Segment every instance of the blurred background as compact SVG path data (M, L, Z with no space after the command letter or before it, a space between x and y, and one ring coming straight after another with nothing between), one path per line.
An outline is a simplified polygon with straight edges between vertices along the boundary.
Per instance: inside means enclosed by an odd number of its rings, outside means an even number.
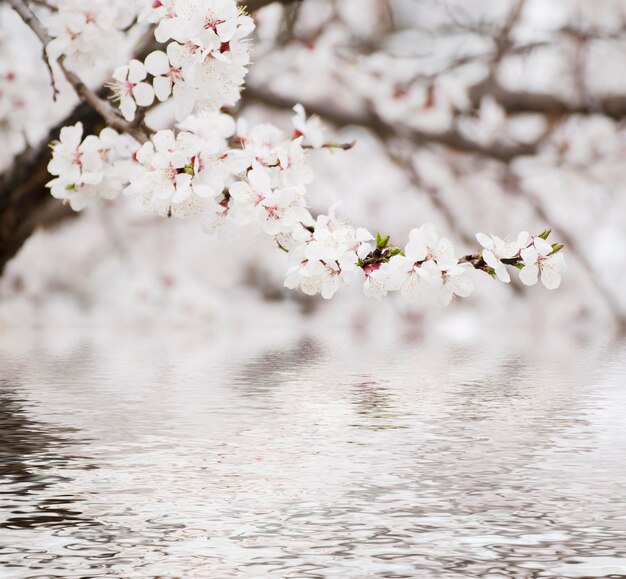
M565 242L569 270L559 291L500 284L476 271L476 294L443 310L429 304L409 308L394 297L379 303L364 297L359 286L344 288L330 303L282 288L287 257L264 235L243 227L235 239L215 240L185 223L142 214L123 199L95 204L76 217L45 191L48 140L65 124L86 114L68 88L60 85L61 95L54 103L38 41L4 3L0 9L0 327L171 324L185 326L314 323L322 328L343 325L368 333L417 334L428 324L471 337L487 324L514 326L560 326L588 332L626 325L626 163L626 0L310 0L274 2L251 0L247 4L257 23L253 62L239 111L252 122L271 121L288 128L292 105L299 102L323 119L335 141L357 141L352 151L320 151L312 158L317 176L309 194L313 211L323 212L339 201L338 213L374 232L381 231L403 246L410 229L430 221L464 254L477 246L474 235L478 231L504 236L552 227L554 241ZM89 82L99 87L119 63L141 49L139 36L131 36L103 58Z

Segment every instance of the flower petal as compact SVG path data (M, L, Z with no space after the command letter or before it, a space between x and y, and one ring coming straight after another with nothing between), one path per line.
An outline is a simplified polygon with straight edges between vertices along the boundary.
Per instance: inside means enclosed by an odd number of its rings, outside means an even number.
M542 269L541 274L541 280L543 284L546 288L550 290L557 289L560 285L561 281L561 277L559 273L552 267L547 263Z
M128 69L128 81L134 83L144 80L146 78L147 74L146 68L144 66L139 60L133 59L129 62Z
M552 246L545 240L536 236L534 239L534 245L538 252L542 255L548 255L552 250Z
M138 105L144 107L150 106L154 101L154 91L151 85L145 82L141 82L134 87L133 91L133 95L137 104Z
M475 237L476 237L477 241L485 248L489 249L493 249L494 248L494 244L492 239L486 235L482 233L477 233Z
M526 265L520 272L520 280L523 284L528 286L532 286L536 284L538 279L539 269L536 265Z
M151 75L156 76L164 75L169 71L170 65L168 57L164 52L156 50L148 55L145 60L145 68Z
M172 82L170 78L159 76L153 79L153 83L154 91L157 98L162 102L168 99L171 94L172 88Z

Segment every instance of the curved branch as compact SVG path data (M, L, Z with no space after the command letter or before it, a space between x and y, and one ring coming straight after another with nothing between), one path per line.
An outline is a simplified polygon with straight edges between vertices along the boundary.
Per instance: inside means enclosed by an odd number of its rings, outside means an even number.
M64 66L64 56L56 61L67 80L81 99L92 107L105 121L107 125L119 131L130 135L142 143L148 140L144 132L121 117L108 101L102 99L93 91L88 88L78 75ZM36 15L24 0L8 0L10 5L18 14L29 28L35 33L42 43L44 48L44 58L52 75L52 70L47 57L47 48L53 39L48 33Z
M622 95L605 96L593 99L593 106L583 103L568 102L560 99L552 94L535 92L509 90L503 87L491 78L486 80L472 87L468 93L473 105L478 107L482 98L487 95L492 96L508 114L534 113L549 116L582 115L600 114L617 121L623 120L626 116L626 98Z
M537 154L537 144L517 144L511 145L498 143L484 146L467 138L459 132L453 129L441 132L424 131L410 127L389 124L372 112L364 113L340 109L329 105L299 100L308 112L319 116L338 126L347 126L352 125L364 127L372 131L384 139L400 136L417 145L428 144L442 145L455 151L473 154L503 162L508 163L519 157ZM282 110L290 110L296 102L292 99L249 84L242 96L242 101L257 102L267 107Z
M14 256L24 243L33 233L37 227L50 225L74 214L71 210L51 197L46 185L50 178L47 168L52 152L47 143L58 139L62 127L81 121L87 132L95 133L104 128L104 123L99 115L88 105L82 104L75 108L69 117L63 120L50 131L43 146L27 150L16 158L10 170L0 176L0 275L9 260Z
M489 155L487 149L473 143L469 146L462 137L451 136L447 133L429 135L402 127L395 127L374 116L339 110L329 106L310 104L304 105L309 113L317 114L334 124L339 126L354 125L365 127L373 132L384 142L388 142L395 137L406 138L416 144L433 143L445 145L452 149L475 154L488 158L505 161L507 180L503 185L504 189L522 195L529 203L538 221L545 224L551 222L541 201L523 189L520 182L512 173L508 164L508 155ZM587 273L591 284L607 306L617 324L626 327L626 315L613 294L597 280L593 273L592 265L583 250L574 238L560 227L553 227L553 232L567 245L569 253L580 263ZM271 108L289 110L294 104L291 100L266 91L257 89L249 86L243 97L251 101L255 101ZM426 191L436 207L450 225L454 226L454 219L450 211L432 191ZM470 240L468 235L459 232L460 237L466 242Z

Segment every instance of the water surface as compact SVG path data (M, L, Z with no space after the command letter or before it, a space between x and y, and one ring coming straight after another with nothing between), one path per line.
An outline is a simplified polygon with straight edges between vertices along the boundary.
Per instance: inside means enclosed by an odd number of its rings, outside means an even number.
M623 344L576 341L559 336L495 335L465 342L446 339L377 344L350 334L333 334L332 340L267 332L233 336L206 336L173 334L7 335L0 342L0 578L115 577L313 577L492 577L626 577L626 349Z

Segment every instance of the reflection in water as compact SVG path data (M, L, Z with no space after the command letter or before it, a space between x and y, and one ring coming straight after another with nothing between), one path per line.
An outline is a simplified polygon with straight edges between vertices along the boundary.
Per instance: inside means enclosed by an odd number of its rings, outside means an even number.
M626 356L621 343L606 347L503 336L474 345L432 341L406 346L351 343L349 335L334 344L313 340L250 335L243 339L211 339L196 336L108 337L95 334L83 339L29 336L0 348L0 577L266 577L626 577L626 429L624 425Z
M35 494L42 494L51 486L64 479L61 474L71 457L62 453L65 440L59 436L71 430L66 428L47 429L29 418L22 401L11 397L9 384L4 380L0 380L0 479L2 486L0 493L4 510L3 515L9 515L0 519L0 529L22 529L65 524L80 521L80 512L70 508L76 505L74 498L50 497L35 504L31 504L30 497Z

